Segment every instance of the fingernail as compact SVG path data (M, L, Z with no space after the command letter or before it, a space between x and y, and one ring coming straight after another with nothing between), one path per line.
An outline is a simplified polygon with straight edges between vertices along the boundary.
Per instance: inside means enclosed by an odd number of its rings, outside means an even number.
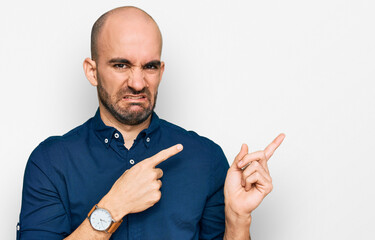
M180 144L178 144L177 147L178 150L182 150L183 148L184 147Z
M242 167L243 163L242 159L241 161L238 162L238 167Z

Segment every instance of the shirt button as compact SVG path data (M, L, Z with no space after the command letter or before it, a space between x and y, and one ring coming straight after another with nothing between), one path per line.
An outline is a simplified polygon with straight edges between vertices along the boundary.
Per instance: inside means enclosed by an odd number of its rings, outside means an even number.
M114 136L116 139L119 138L119 134L117 133L115 133Z
M135 163L133 159L130 159L129 163L130 161L130 164L134 165L134 163Z
M106 143L108 143L108 139L107 138L103 141Z
M146 139L146 142L150 142L150 138L148 136Z

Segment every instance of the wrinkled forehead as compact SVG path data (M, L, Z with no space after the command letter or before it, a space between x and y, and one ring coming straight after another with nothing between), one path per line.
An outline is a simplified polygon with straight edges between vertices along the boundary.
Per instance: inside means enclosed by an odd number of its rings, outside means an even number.
M160 59L162 43L162 39L160 31L156 23L146 15L142 14L126 13L114 13L109 16L104 25L98 37L98 55L105 58L108 57L122 57L140 59L150 58L151 59Z

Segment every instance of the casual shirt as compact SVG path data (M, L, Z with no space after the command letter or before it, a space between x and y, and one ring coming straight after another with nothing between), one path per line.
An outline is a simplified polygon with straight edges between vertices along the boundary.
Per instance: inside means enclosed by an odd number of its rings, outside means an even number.
M50 137L40 144L32 153L29 159L25 170L20 220L17 233L18 239L28 240L55 239L62 239L70 234L83 222L94 205L107 193L118 178L128 169L143 160L154 155L164 149L180 143L184 146L183 151L163 162L156 167L163 169L164 174L162 178L161 199L153 206L142 212L127 215L123 218L123 222L110 239L134 240L171 239L222 239L224 232L225 224L223 186L228 168L228 163L224 154L220 147L210 140L191 131L187 131L162 119L153 113L149 127L141 132L134 141L133 145L129 150L124 147L124 139L120 132L114 128L105 125L102 121L98 110L93 118L62 136Z

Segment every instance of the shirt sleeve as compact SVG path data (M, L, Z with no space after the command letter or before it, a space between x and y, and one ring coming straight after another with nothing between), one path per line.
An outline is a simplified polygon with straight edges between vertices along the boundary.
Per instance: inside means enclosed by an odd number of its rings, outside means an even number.
M217 144L215 150L213 153L214 159L212 160L212 164L210 178L210 195L207 200L200 223L200 234L199 239L203 240L208 239L223 239L225 228L224 198L224 185L227 173L229 166L228 162L221 148Z
M51 172L47 173L47 171L51 171L52 167L48 166L48 162L46 158L42 147L38 146L31 155L28 161L25 171L22 196L22 203L18 234L17 233L18 239L25 240L34 240L47 239L51 240L58 239L62 239L70 234L70 221L57 190L50 178Z

